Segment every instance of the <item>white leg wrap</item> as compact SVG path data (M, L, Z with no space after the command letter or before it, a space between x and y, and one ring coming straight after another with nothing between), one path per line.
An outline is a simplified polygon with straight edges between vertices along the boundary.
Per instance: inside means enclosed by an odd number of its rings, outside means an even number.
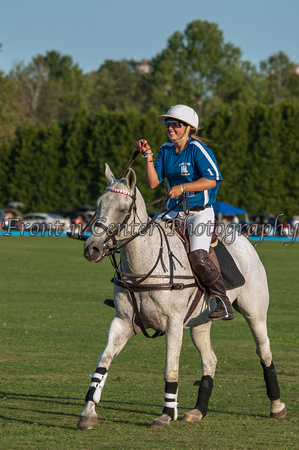
M90 385L90 389L93 388L95 388L95 390L93 394L93 402L97 404L100 400L102 391L105 384L107 378L108 372L104 375L102 375L98 373L95 373L91 376L92 380L91 384Z
M173 420L177 420L178 416L177 406L178 406L177 400L178 394L179 393L173 394L165 392L164 395L164 405L162 406L174 409L174 416Z

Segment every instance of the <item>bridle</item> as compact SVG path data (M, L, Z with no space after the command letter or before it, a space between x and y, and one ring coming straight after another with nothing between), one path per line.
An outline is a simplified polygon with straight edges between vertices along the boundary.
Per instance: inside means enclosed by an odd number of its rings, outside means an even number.
M127 224L131 216L133 210L136 211L136 186L134 189L134 194L124 190L107 187L105 190L119 194L123 194L129 196L133 200L125 217L121 223L117 225L113 232L109 232L109 228L101 222L95 221L93 228L100 228L106 232L107 236L104 241L103 248L103 257L113 255L130 242L135 239L140 235L138 232L133 234L133 235L118 242L115 237ZM169 198L166 193L163 197L146 205L147 208L161 202L161 206L155 214L142 230L143 234L147 232L156 220L158 216L162 214L162 218L171 211L176 208L178 204L176 204L165 212L164 209ZM189 215L190 209L187 198L181 195L179 203L182 204L185 215ZM112 240L112 245L107 243Z
M127 244L125 242L122 246L121 243L117 243L116 236L118 234L124 229L130 218L132 214L133 209L136 210L136 195L132 194L127 191L119 189L114 189L110 187L106 187L106 191L108 191L129 196L133 200L123 221L115 227L115 230L110 232L108 227L103 223L96 220L93 225L94 228L101 228L107 235L104 241L103 248L103 256L109 256L114 255L118 251L120 247L121 247ZM112 241L112 245L107 244L110 241ZM135 192L136 194L136 187Z

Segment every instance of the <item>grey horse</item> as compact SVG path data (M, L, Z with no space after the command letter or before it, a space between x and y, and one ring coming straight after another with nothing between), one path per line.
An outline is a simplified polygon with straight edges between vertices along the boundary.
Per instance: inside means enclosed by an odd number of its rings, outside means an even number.
M177 406L179 361L184 328L190 328L191 338L201 357L202 369L202 377L199 384L198 395L194 409L186 413L182 419L188 422L199 422L205 417L212 389L217 360L211 344L210 333L212 321L208 318L209 310L217 305L213 298L210 302L206 292L202 294L198 302L194 303L198 290L195 285L185 246L175 233L171 233L165 222L146 228L150 221L144 200L136 185L136 174L131 168L126 177L117 180L107 164L105 173L108 185L104 193L97 201L97 218L92 235L84 243L84 255L89 261L98 262L111 253L111 248L119 249L121 260L120 274L114 286L115 315L111 322L107 343L100 357L86 397L86 406L80 416L78 427L82 429L93 429L97 423L96 405L100 400L110 365L129 339L141 330L152 329L161 334L165 334L166 342L166 360L164 372L165 386L163 411L161 415L153 421L152 428L169 428L171 420L176 420L178 416ZM256 352L263 368L265 382L270 403L270 417L283 418L287 415L285 404L280 401L280 392L267 333L267 312L269 301L269 293L265 270L254 248L245 236L237 234L234 240L226 247L246 281L242 286L228 291L229 300L238 312L242 314L249 326L256 344ZM217 237L225 246L227 237L223 234ZM195 304L194 310L189 306Z

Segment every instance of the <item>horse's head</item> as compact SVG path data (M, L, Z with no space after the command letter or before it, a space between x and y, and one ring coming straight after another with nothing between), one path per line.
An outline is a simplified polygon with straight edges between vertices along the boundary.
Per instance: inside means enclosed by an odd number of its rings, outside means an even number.
M136 175L133 169L129 169L127 176L119 180L115 178L107 163L105 173L108 186L103 195L97 200L97 217L92 227L92 234L87 240L84 245L84 257L90 261L99 262L109 254L109 247L118 240L130 236L130 225L134 220L136 205L136 195L137 191L136 184Z

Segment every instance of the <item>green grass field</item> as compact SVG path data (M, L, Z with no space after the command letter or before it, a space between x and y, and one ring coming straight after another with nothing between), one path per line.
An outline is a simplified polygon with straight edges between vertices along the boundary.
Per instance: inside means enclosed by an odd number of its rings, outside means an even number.
M298 349L298 279L299 243L285 248L281 242L265 242L256 248L267 269L271 298L268 317L268 330L283 401L287 404L288 416L285 420L269 419L269 404L264 384L262 369L255 353L255 346L247 325L239 314L232 322L217 321L212 328L212 340L218 363L208 415L200 424L192 424L181 421L184 413L193 408L198 393L192 382L201 378L200 358L190 339L189 330L185 331L180 363L179 398L179 420L171 425L170 430L151 430L151 423L162 411L164 386L163 373L165 350L165 337L149 340L139 334L129 342L111 366L100 404L97 408L100 424L92 431L81 431L77 429L78 418L84 407L84 398L90 382L89 375L93 373L99 356L106 342L108 328L115 311L102 303L104 299L111 296L113 287L110 281L113 271L108 260L98 264L91 264L83 258L82 243L65 238L37 237L0 237L0 337L1 341L0 366L0 449L38 448L43 449L95 449L99 448L206 449L292 449L298 448Z

